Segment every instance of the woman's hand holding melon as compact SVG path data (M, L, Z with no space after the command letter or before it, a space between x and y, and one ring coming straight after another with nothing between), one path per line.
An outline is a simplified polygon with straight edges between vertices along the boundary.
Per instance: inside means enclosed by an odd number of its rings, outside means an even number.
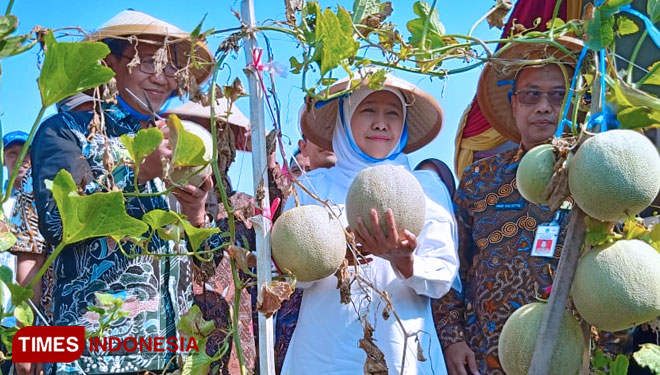
M414 251L417 246L417 239L415 235L407 230L403 230L403 238L397 232L393 211L389 209L385 212L385 216L387 233L384 233L380 226L378 214L375 209L371 209L370 213L371 227L373 231L368 230L362 217L358 217L358 227L354 229L357 242L361 244L364 249L370 253L390 261L393 266L406 278L413 276L413 257Z

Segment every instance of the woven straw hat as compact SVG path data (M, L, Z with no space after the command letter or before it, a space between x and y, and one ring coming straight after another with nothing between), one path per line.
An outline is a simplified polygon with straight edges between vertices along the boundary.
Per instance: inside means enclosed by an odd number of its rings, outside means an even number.
M236 138L236 146L238 150L247 151L251 151L250 136L250 131L251 127L249 119L240 111L236 105L233 105L229 117L228 121ZM198 103L192 102L188 102L180 106L171 110L167 111L167 114L175 114L183 119L189 119L202 125L210 131L210 106L204 106ZM226 98L216 99L216 105L214 109L216 120L225 121L227 109L227 102Z
M181 62L180 66L187 64L191 48L191 40L189 33L168 23L141 12L133 10L124 10L113 17L100 26L96 31L86 37L85 40L94 41L100 41L107 38L126 37L134 35L142 35L149 36L166 37L168 41L174 43L177 59ZM195 54L196 59L200 64L200 68L189 68L198 84L200 84L207 80L211 75L213 58L206 44L202 41L196 41Z
M511 105L509 101L509 95L512 85L504 82L514 81L517 75L524 67L537 66L541 64L533 64L533 60L542 60L550 58L554 58L560 62L574 66L577 58L584 45L581 40L569 37L562 37L554 39L572 53L569 54L550 44L514 43L501 52L498 57L487 64L480 77L477 93L477 98L483 114L488 121L500 134L517 143L521 141L520 134L512 114Z
M418 149L429 143L437 136L441 129L443 120L443 113L442 109L436 100L416 86L404 80L387 74L384 86L400 90L407 103L408 142L402 152L409 153ZM327 150L332 150L332 139L338 111L339 100L332 100L319 103L318 99L313 99L310 104L303 108L300 121L302 133L315 144ZM349 87L349 79L345 78L332 85L329 90L330 94L339 92ZM368 78L363 79L359 77L352 80L359 81L360 86L368 84Z

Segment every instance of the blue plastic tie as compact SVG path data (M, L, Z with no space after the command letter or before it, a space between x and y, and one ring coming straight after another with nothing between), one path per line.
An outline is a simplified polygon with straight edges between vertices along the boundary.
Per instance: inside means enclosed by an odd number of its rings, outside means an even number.
M558 125L555 135L556 138L560 138L562 135L564 126L567 125L573 127L573 122L568 120L568 113L570 108L570 104L575 90L575 87L577 80L578 75L579 77L581 66L589 49L585 45L582 50L576 64L575 72L572 78L571 84L566 101L567 105L566 106L561 120Z

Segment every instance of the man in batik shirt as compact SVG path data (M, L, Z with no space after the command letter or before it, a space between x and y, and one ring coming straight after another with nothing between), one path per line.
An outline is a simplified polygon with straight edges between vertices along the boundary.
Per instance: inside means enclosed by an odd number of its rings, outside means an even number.
M484 114L493 127L506 137L520 144L519 148L476 162L464 171L454 199L459 233L460 274L463 285L461 293L453 289L441 299L433 302L434 317L450 375L480 374L485 375L505 375L499 362L497 346L500 332L506 320L517 308L537 300L551 284L561 251L569 216L568 211L553 212L547 207L527 202L519 193L516 183L516 173L519 162L524 153L535 146L551 140L559 123L561 106L567 89L564 75L558 64L512 67L512 62L552 57L566 68L567 74L572 74L573 56L583 48L579 40L563 38L559 40L572 54L568 55L556 48L547 45L517 44L503 52L499 61L510 64L490 63L484 70L480 79L477 97ZM560 230L554 253L547 256L531 255L536 231L540 224L549 223L557 220Z

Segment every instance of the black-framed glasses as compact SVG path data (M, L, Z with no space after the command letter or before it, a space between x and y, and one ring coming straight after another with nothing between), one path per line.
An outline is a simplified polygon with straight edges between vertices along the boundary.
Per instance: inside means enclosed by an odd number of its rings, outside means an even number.
M139 70L143 73L148 74L152 74L156 73L155 65L155 61L152 56L144 57L145 58L140 57L140 63L138 64ZM174 78L176 74L179 70L179 68L169 62L163 69L163 72L167 77ZM127 59L132 60L133 56L120 55Z
M517 96L520 103L528 105L533 105L538 104L543 96L547 96L549 103L553 106L558 107L562 105L566 92L564 89L556 89L548 91L542 91L534 89L527 89L523 90L518 90L513 93Z

